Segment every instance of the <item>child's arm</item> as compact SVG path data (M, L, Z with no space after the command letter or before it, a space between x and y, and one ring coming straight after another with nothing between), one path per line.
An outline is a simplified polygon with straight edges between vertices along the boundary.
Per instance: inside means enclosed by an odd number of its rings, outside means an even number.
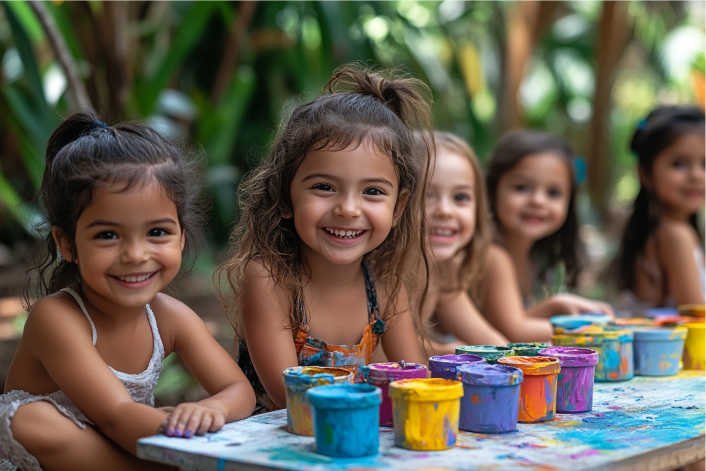
M406 288L402 287L395 301L395 314L386 320L386 327L385 332L382 337L382 345L385 355L389 361L399 361L401 360L426 364L427 360L425 353L420 342L412 316ZM383 303L380 307L384 307Z
M515 342L530 341L547 341L551 338L552 332L551 326L547 320L535 318L527 316L523 307L519 288L512 261L507 253L494 243L488 250L486 265L485 284L485 303L483 312L492 326L498 330L511 341Z
M82 314L66 296L60 295L43 299L34 305L26 323L23 338L32 355L41 363L53 381L96 426L102 433L128 451L135 455L137 438L157 434L167 414L163 411L133 401L122 382L111 372L92 343L90 327Z
M698 239L695 236L694 231L687 223L672 221L661 223L656 233L657 241L657 255L662 269L666 277L669 294L676 304L703 304L705 300L704 287L696 257Z
M465 345L483 344L504 345L508 343L507 339L492 326L487 321L478 311L470 299L467 293L462 291L441 294L435 309L436 318L441 328L454 336Z
M611 306L606 303L592 300L568 293L562 293L547 298L529 308L527 314L533 317L545 318L560 314L600 313L605 314L614 318L614 312Z
M244 337L253 365L266 392L276 406L282 408L286 407L285 387L282 373L285 368L299 365L291 328L289 314L291 307L291 301L285 290L275 284L266 269L258 262L250 262L247 268L241 297L242 323Z
M167 435L190 437L218 430L227 422L244 418L251 414L255 405L255 396L252 387L241 370L229 355L213 337L200 317L181 302L164 294L159 294L152 304L153 309L160 322L160 332L167 352L172 351L177 353L185 366L211 396L196 402L188 402L177 405L165 421L164 428Z

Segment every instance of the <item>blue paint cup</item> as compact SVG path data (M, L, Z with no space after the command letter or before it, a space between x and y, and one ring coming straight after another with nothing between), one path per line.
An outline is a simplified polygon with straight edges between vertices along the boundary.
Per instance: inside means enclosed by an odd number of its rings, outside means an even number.
M429 368L431 372L431 377L458 380L458 375L457 370L459 366L467 363L484 362L486 361L480 356L471 354L449 354L445 355L430 356L429 360Z
M336 384L315 387L307 391L307 398L312 408L315 440L317 452L329 456L346 458L368 456L377 454L379 447L379 432L378 427L381 398L381 392L379 388L368 384Z
M636 374L644 376L667 376L677 374L680 369L680 365L687 329L683 327L673 328L643 328L634 330L634 354Z
M458 373L463 383L464 393L461 403L459 426L461 430L483 433L505 433L515 431L517 427L520 389L520 385L523 381L523 372L517 368L499 364L490 364L482 362L476 362L459 366Z

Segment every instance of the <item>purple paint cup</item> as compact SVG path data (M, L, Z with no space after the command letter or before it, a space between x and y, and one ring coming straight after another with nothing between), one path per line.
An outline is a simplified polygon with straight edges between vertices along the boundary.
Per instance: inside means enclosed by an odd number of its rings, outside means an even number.
M517 368L499 364L490 364L483 362L474 362L458 366L458 373L463 383L464 393L461 402L459 428L463 430L482 433L503 433L515 431L517 427L520 387L523 380L523 372Z
M429 359L429 368L431 372L431 377L458 380L458 375L457 370L460 365L478 362L486 362L483 358L477 355L469 354L448 354L446 355L431 356Z
M418 363L406 362L401 362L391 362L375 363L362 367L364 379L367 383L376 386L380 388L382 393L382 402L380 406L379 422L381 426L393 427L393 417L392 404L389 394L389 382L405 379L428 378L428 371L426 366Z
M561 368L558 379L557 392L556 413L575 413L591 411L592 407L593 390L595 369L598 362L599 356L597 352L591 349L566 346L553 346L540 350L539 355L553 357L559 360Z

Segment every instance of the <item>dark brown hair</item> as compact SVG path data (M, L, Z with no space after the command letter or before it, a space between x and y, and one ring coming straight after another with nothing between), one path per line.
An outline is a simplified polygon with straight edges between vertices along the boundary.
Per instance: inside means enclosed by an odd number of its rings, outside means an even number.
M184 154L149 127L126 123L108 126L91 114L77 113L64 120L53 133L48 142L45 157L45 166L40 193L40 200L46 212L46 225L57 229L73 243L75 236L77 219L91 202L94 189L99 186L116 184L123 185L122 191L156 180L175 204L180 225L186 236L187 246L193 244L198 234L198 184L195 164L187 160ZM39 273L38 285L34 294L29 286L25 296L28 301L32 295L45 295L80 281L77 265L61 259L51 232L47 231L46 241L47 253L35 268Z
M639 169L647 176L652 176L655 158L663 151L686 133L704 133L704 112L696 106L676 105L656 107L637 125L630 142L630 149L637 157ZM659 214L656 197L650 189L642 184L633 203L633 208L623 233L617 259L618 286L622 289L633 290L635 283L635 265L638 255L643 251L648 239L656 231L659 221ZM689 216L689 222L703 244L703 235L700 230L696 214Z
M413 283L408 267L418 266L419 255L424 259L423 206L424 189L432 143L420 147L414 137L414 129L430 129L428 88L419 80L411 78L394 78L349 64L335 71L326 86L324 94L312 101L298 106L283 123L267 158L247 176L240 186L240 219L231 236L232 255L217 271L217 278L225 277L235 296L234 303L228 303L236 333L239 326L238 304L245 269L250 261L256 260L267 269L275 282L291 289L294 296L308 274L300 255L300 240L292 220L282 216L291 213L290 187L294 175L310 150L342 150L368 140L379 150L391 158L399 178L400 191L409 191L409 199L395 226L381 245L364 257L376 280L391 288L387 297L388 302L381 309L384 318L393 314L393 303L403 283ZM290 316L292 330L298 328L302 322L292 308Z
M501 178L524 158L532 154L547 152L555 152L565 161L570 177L570 191L566 218L558 230L533 244L530 255L538 265L537 278L545 282L549 271L562 261L565 265L568 287L576 287L580 268L577 212L575 206L577 188L573 163L574 153L567 141L560 137L549 133L527 130L514 130L504 134L493 149L487 166L486 179L492 217L498 231L503 233L497 214L497 187Z

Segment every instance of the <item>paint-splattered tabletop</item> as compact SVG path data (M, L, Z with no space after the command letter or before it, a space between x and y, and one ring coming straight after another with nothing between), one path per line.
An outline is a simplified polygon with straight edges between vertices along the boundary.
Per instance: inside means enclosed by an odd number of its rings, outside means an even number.
M553 421L537 424L519 424L517 432L495 436L461 431L455 449L437 452L416 452L394 447L392 429L380 428L380 454L374 457L355 459L333 459L314 452L314 438L294 435L286 432L286 410L280 410L226 425L221 431L192 439L171 438L162 435L143 438L138 443L138 456L192 470L200 471L257 468L304 470L380 468L393 469L523 469L532 468L545 470L568 469L575 470L629 465L639 469L664 468L671 458L674 466L704 456L705 377L701 372L685 371L676 376L659 378L637 377L625 383L596 383L593 412L578 414L558 414Z

